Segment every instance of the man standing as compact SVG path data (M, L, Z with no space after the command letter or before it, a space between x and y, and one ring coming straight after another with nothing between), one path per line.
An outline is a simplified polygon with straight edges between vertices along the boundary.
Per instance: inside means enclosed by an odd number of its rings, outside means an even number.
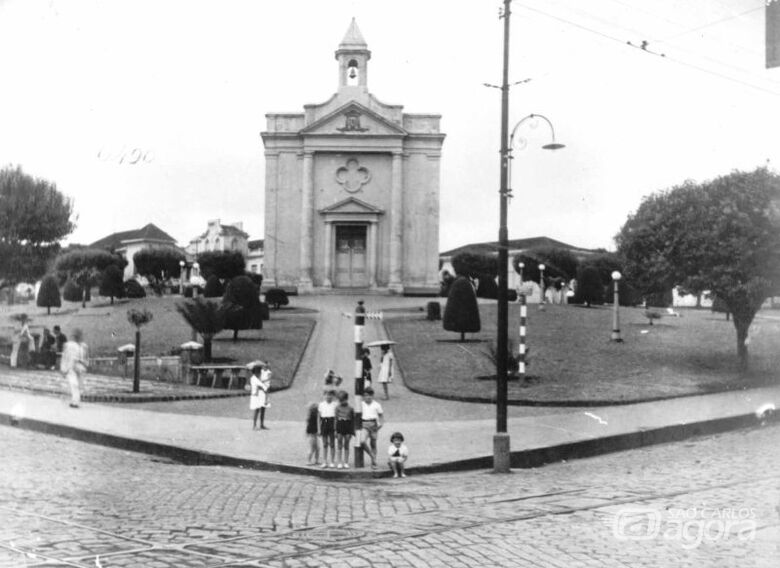
M53 328L53 333L55 340L55 352L60 355L63 351L64 346L67 341L67 338L65 334L61 332L61 329L59 325L55 325Z
M70 407L74 408L78 408L81 402L82 378L88 367L88 352L87 345L82 341L83 337L82 333L80 329L73 330L73 340L66 342L63 349L60 369L67 379L71 390L71 400Z

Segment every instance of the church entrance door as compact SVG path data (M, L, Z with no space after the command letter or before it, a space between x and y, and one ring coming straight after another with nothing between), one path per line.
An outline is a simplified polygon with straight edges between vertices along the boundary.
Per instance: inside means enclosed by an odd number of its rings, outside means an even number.
M362 288L368 286L367 256L367 225L336 225L336 239L335 286L341 288Z

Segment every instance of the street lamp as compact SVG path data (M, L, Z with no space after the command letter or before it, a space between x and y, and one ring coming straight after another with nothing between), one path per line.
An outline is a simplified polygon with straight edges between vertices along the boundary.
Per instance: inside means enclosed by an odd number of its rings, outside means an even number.
M542 262L538 266L540 273L540 292L541 296L539 306L539 310L544 310L545 298L544 271L546 267Z
M509 52L511 0L504 0L501 16L504 20L503 65L502 72L500 170L500 207L498 253L497 337L496 348L497 355L496 372L497 389L496 402L496 432L493 439L494 461L494 471L498 473L510 472L510 440L507 428L507 410L508 388L507 366L509 354L508 343L508 242L507 215L508 199L511 193L510 184L511 145L509 143ZM526 121L541 118L552 128L550 121L540 115L529 115L518 122L512 132L512 141L517 128ZM564 146L555 142L553 129L553 142L544 146L545 149L554 150Z
M180 292L179 290L180 295L183 295L184 281L184 271L185 265L186 265L184 260L180 260L179 262L180 270L180 274L179 278L180 282Z
M619 271L613 271L611 275L614 283L613 310L613 327L611 336L611 340L615 342L622 342L619 325L619 282L622 276Z

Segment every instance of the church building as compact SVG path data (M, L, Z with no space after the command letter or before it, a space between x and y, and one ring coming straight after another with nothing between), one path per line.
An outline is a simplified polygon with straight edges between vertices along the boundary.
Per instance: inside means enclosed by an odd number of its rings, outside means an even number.
M384 104L368 91L368 65L371 54L354 18L335 54L338 74L338 91L324 103L304 105L303 113L267 113L267 130L261 133L266 159L265 198L265 284L308 293L332 288L370 290L412 294L433 293L438 290L439 198L440 160L444 135L439 131L440 115L403 113L403 105Z

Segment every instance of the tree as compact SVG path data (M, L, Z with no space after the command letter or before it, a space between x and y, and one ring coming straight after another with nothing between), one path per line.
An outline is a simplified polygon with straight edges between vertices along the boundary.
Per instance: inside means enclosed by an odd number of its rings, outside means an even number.
M216 274L212 274L207 280L204 289L204 296L208 298L222 297L224 294L224 288L219 278Z
M149 311L145 309L140 310L134 309L127 310L127 320L136 328L135 337L134 364L134 369L133 392L138 393L140 389L140 365L141 327L151 322L153 318L153 314Z
M265 294L265 299L268 304L273 306L277 311L281 306L285 306L289 304L289 299L284 289L278 288L270 288Z
M472 279L477 278L484 274L494 277L498 276L498 262L497 257L464 252L456 255L452 258L451 263L457 276L465 276Z
M577 302L586 304L587 308L594 304L602 304L604 300L604 287L601 278L597 269L592 266L586 265L581 268L577 278Z
M763 167L750 172L736 171L707 182L697 184L691 181L645 198L636 212L629 217L616 238L620 252L627 260L627 270L634 283L640 283L650 291L662 291L677 286L696 294L708 290L723 301L732 315L737 337L737 353L741 369L746 370L748 366L748 347L746 343L749 326L765 299L780 290L780 176Z
M483 273L478 275L478 284L476 292L476 296L479 298L493 299L497 299L498 295L498 285L493 276Z
M519 274L520 270L519 264L523 262L524 266L522 272L524 281L540 282L540 275L539 264L545 264L545 276L551 278L561 278L567 281L576 277L580 262L569 249L553 247L540 247L523 252L514 256L512 261L514 270Z
M50 274L44 277L40 286L36 303L38 307L47 307L47 314L50 314L51 307L61 307L61 300L58 282L55 276Z
M99 282L101 273L110 265L117 265L120 269L127 265L127 261L119 255L100 249L92 249L87 248L72 250L64 253L57 257L55 264L56 270L65 275L82 290L82 307L85 307L90 288Z
M233 341L237 340L239 330L246 329L262 329L262 315L259 297L259 289L248 276L241 276L233 278L227 285L223 299L223 305L226 312L225 328L234 330Z
M465 333L475 333L480 331L481 325L476 295L469 279L465 276L459 276L452 284L445 308L443 320L443 328L448 331L461 333L461 342L465 341Z
M62 297L65 301L74 302L91 301L91 290L87 288L85 297L84 289L71 279L67 279L63 287Z
M8 166L0 170L0 289L7 286L13 287L21 281L35 281L46 273L49 261L60 251L59 241L71 233L76 228L71 219L73 212L73 202L57 190L56 185L48 181L25 174L20 166Z
M134 299L142 298L146 297L146 292L141 284L136 280L132 278L124 282L124 293L127 298Z
M245 260L240 251L209 251L198 255L197 260L200 266L200 271L202 276L207 279L214 274L221 280L229 280L233 278L244 274L246 265Z
M211 362L212 358L212 341L214 336L224 329L225 321L226 311L222 304L199 297L198 298L177 303L176 309L193 329L200 334L203 339L204 347L204 359L206 363Z
M181 269L180 262L185 260L185 256L181 251L170 248L154 248L148 247L136 252L133 256L133 261L137 273L147 278L153 290L158 294L162 294L162 284L167 278L180 276Z
M123 270L116 265L112 264L104 269L100 276L100 280L99 295L110 297L112 306L115 298L121 298L125 296L124 282L123 283L124 274Z

